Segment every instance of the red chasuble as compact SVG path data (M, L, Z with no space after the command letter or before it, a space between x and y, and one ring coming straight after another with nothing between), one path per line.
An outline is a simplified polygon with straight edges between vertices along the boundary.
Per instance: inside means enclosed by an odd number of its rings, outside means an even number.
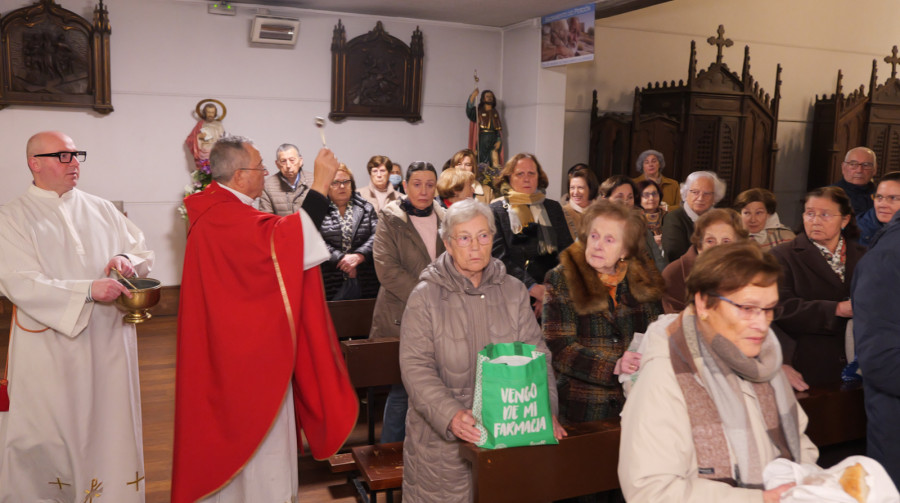
M303 230L299 214L281 217L257 211L214 182L203 191L184 199L190 221L184 265L178 323L175 426L172 503L193 502L226 485L248 462L272 426L290 384L293 388L299 444L302 427L315 459L326 459L338 451L357 421L358 399L350 382L325 301L319 267L303 271Z

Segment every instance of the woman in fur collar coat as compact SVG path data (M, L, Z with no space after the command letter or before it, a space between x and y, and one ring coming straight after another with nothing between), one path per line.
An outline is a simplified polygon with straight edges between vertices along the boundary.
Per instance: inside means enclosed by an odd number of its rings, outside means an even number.
M617 378L617 363L621 358L620 368L626 372L634 372L640 366L640 354L626 351L635 333L642 333L662 312L663 280L644 248L645 223L641 216L628 207L607 201L599 201L586 210L579 231L579 240L560 254L560 265L547 273L545 301L543 311L543 331L553 355L553 367L556 372L561 422L565 424L602 420L620 413L625 397Z

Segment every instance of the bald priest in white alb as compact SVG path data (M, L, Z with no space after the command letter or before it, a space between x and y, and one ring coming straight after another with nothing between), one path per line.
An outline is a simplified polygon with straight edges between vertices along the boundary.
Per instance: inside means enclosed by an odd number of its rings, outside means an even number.
M73 503L92 502L125 503L144 502L144 478L136 332L133 325L122 322L122 314L111 302L128 290L109 276L114 267L126 276L147 274L155 256L146 248L142 232L107 201L75 189L86 153L77 149L72 139L58 131L35 134L26 144L27 163L35 181L24 194L0 207L0 292L16 305L10 338L8 374L10 409L0 413L0 503L49 501Z

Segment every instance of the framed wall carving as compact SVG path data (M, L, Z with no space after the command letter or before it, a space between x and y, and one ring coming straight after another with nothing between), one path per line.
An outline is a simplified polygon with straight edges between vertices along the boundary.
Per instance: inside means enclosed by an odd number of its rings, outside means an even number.
M107 8L101 0L94 10L93 23L49 0L39 0L35 4L12 11L0 19L0 103L0 109L13 105L92 108L103 115L112 111L110 84L110 28Z
M340 20L334 28L332 46L332 83L330 120L338 121L351 117L401 118L413 123L421 120L422 74L424 50L422 33L418 28L414 31L409 45L388 34L379 20L372 31L347 41L344 27Z

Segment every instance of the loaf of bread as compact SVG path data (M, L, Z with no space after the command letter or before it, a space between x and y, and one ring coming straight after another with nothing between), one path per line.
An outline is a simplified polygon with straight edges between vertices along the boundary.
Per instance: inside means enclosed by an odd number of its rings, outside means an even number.
M869 495L869 487L865 479L868 474L860 463L855 464L846 468L841 476L839 481L844 491L855 499L860 503L866 503Z

